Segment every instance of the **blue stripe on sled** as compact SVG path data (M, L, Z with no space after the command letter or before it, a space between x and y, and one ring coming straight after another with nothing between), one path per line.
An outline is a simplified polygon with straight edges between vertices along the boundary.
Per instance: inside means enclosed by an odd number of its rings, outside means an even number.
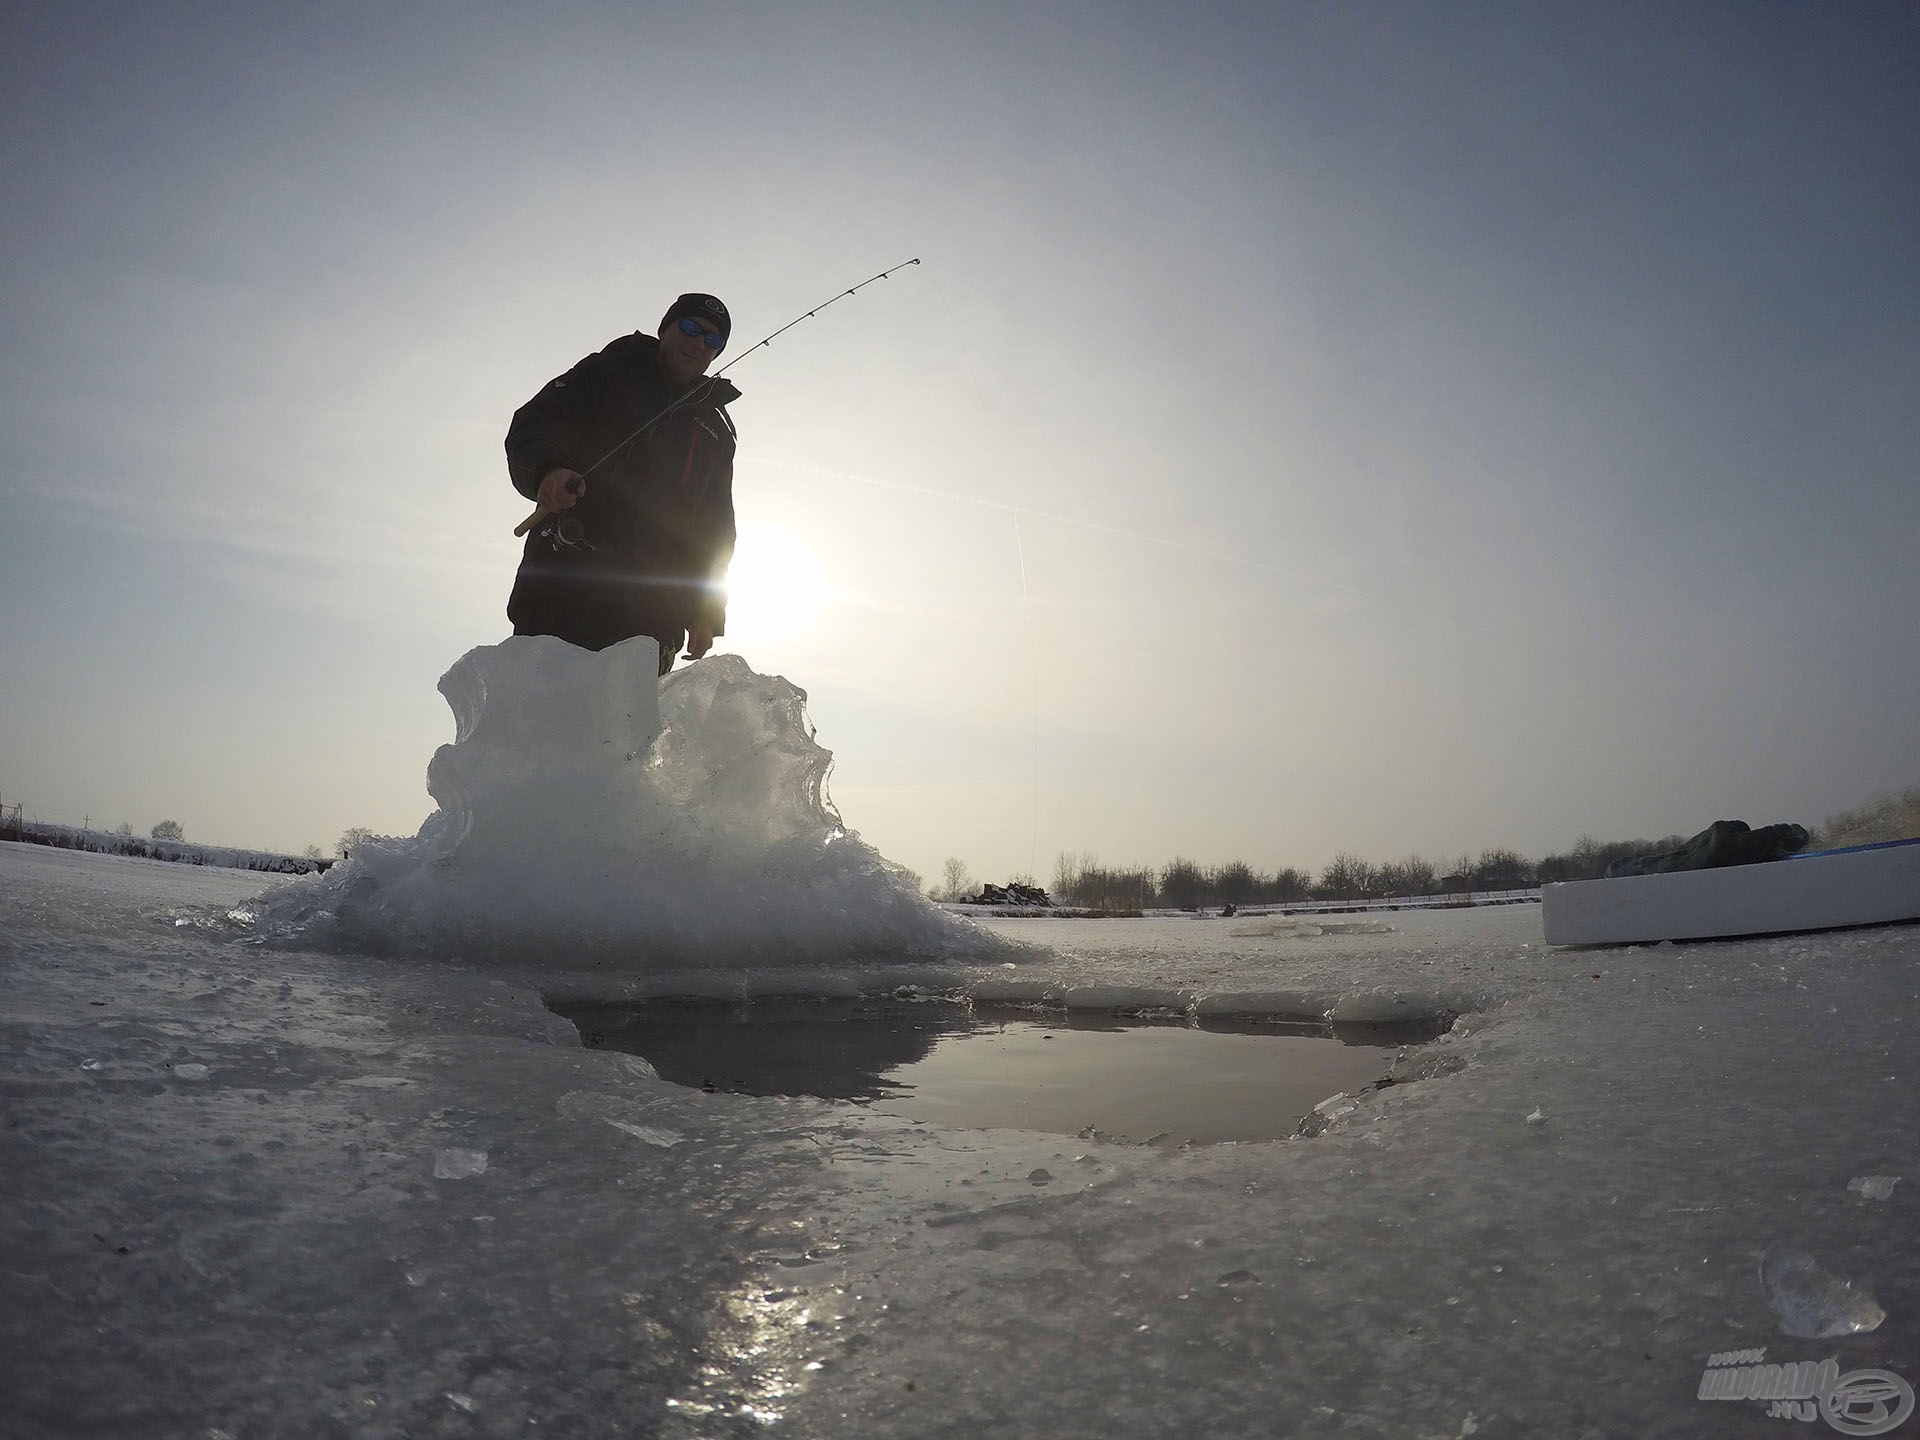
M1803 852L1785 857L1791 860L1797 860L1910 846L1920 844L1920 836L1824 850Z

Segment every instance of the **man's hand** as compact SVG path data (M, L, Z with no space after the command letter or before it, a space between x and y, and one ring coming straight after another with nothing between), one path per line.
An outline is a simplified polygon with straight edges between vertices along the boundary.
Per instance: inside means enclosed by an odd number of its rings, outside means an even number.
M690 659L697 660L703 657L712 647L715 637L713 631L708 627L695 626L690 629L686 645L687 654Z
M537 507L513 532L516 538L523 536L540 524L548 515L571 508L585 493L586 479L580 473L564 468L555 468L543 477L537 491Z
M545 510L552 512L564 511L573 507L585 493L586 481L578 472L564 468L557 468L548 472L541 480L536 498L539 505Z

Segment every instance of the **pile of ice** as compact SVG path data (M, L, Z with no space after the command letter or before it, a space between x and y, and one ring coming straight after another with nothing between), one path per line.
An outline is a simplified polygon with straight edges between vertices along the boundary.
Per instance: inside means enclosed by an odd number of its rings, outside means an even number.
M276 944L622 970L840 965L888 958L999 959L1002 942L926 900L908 875L846 829L826 793L832 754L815 742L802 690L782 678L758 675L737 655L711 657L660 680L654 642L642 636L595 654L549 637L517 637L464 655L439 682L456 719L456 740L435 753L426 782L439 807L413 839L365 842L321 880L284 885L259 898L247 915Z

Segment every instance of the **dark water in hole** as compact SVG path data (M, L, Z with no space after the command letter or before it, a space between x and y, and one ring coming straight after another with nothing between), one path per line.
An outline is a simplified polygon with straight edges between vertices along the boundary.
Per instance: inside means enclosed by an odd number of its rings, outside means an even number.
M1315 1104L1338 1092L1360 1089L1385 1073L1398 1046L1433 1039L1437 1026L1329 1026L1295 1022L1138 1023L1091 1014L1047 1017L929 1002L801 1002L730 1005L657 1003L637 1006L553 1006L580 1029L586 1044L641 1055L666 1080L691 1087L754 1095L804 1095L858 1103L886 1113L953 1128L1003 1127L1163 1144L1272 1139L1291 1134Z

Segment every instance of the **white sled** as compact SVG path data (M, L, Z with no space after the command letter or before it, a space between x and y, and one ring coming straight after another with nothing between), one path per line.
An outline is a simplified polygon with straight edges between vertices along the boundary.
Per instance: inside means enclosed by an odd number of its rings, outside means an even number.
M1597 945L1727 937L1821 930L1920 919L1920 838L1802 854L1779 861L1682 872L1549 884L1542 889L1545 942L1555 945Z

